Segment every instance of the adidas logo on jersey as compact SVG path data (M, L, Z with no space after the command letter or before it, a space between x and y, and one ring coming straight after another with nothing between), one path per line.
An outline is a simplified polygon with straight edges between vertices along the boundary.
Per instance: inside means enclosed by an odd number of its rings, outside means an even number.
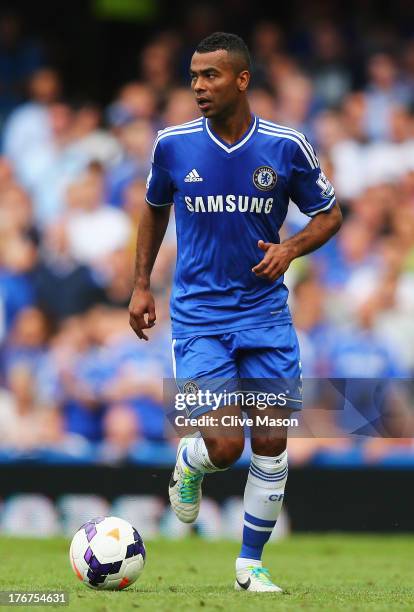
M198 173L196 169L191 170L186 176L184 180L184 182L201 182L204 180L203 179Z

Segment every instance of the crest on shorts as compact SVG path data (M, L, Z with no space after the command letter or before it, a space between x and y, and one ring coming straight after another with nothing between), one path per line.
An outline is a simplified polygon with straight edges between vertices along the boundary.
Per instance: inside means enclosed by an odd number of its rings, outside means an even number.
M277 181L277 175L275 171L271 167L267 166L261 166L254 171L253 177L253 181L255 186L259 189L263 191L267 191L273 189Z
M198 385L193 381L187 381L183 386L183 393L186 394L194 394L194 395L198 393L199 389Z

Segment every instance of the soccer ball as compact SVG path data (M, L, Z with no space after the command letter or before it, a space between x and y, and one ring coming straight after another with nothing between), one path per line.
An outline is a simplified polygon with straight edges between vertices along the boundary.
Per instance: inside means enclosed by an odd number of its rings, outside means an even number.
M135 582L144 568L146 553L143 541L136 529L125 520L115 517L97 517L84 524L74 535L70 548L70 560L72 568L77 577L86 585L91 588L101 590L118 590L126 588Z

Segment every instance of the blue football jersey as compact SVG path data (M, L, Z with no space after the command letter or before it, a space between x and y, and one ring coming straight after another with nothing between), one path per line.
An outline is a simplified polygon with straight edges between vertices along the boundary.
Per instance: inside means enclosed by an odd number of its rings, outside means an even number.
M147 183L147 203L155 207L175 205L177 241L177 262L171 298L171 313L173 336L178 338L261 327L291 321L287 304L288 291L281 276L275 283L258 277L250 270L265 256L257 245L259 238L266 242L279 243L279 230L284 222L290 199L307 215L312 216L335 206L334 189L321 170L315 152L303 134L253 116L250 127L240 140L229 146L214 133L207 119L201 118L182 125L169 127L159 132L154 145L152 166Z

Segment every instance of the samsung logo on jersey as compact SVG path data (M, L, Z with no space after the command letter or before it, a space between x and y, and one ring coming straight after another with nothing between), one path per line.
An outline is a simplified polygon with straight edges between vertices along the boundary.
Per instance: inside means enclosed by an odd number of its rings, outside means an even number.
M221 195L198 196L194 197L186 196L184 197L187 208L190 212L234 212L238 211L244 213L263 213L268 214L271 212L274 200L273 197L266 198L262 197L238 196L229 194L225 196Z

